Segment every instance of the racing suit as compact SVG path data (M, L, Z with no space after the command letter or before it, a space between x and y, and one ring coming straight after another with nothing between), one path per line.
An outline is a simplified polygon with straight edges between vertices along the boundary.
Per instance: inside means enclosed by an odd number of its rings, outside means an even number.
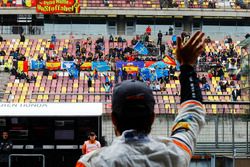
M109 147L104 147L83 156L77 161L76 167L188 167L192 156L194 152L197 137L201 129L205 123L205 109L201 102L202 102L202 98L196 74L192 66L185 65L181 67L180 81L181 85L181 105L178 116L176 118L170 137L166 137L154 138L149 135L141 134L133 130L127 130L123 132L121 136L117 137Z

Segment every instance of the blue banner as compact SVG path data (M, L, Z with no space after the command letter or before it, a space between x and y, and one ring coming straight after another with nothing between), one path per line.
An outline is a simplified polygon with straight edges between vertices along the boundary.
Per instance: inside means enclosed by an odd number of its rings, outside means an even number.
M111 68L107 63L103 61L98 61L100 62L92 62L92 70L97 69L98 72L103 72L111 70Z
M71 68L67 68L67 70L69 74L70 75L74 77L74 78L78 78L79 71L77 70L74 64L69 67Z
M129 62L120 61L116 62L116 68L118 69L122 69L123 66L131 65L139 67L139 69L145 68L144 67L144 61L137 61Z
M138 43L134 46L134 50L136 51L140 54L144 55L148 55L148 53L149 53L147 49L144 45L144 44L140 42L136 42Z
M45 62L43 61L38 61L32 60L31 63L30 69L32 70L39 69L43 69L45 66Z
M155 68L155 69L159 68L162 69L167 68L168 65L165 63L161 61L159 61L155 63L150 66L150 68Z
M61 69L67 69L70 68L73 64L74 66L74 61L62 61L61 65Z

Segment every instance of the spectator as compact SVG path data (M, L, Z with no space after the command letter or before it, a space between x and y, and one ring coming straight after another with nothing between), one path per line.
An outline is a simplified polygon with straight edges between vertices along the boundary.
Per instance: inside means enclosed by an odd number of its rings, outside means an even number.
M52 76L52 79L58 79L58 75L55 71Z
M161 29L158 34L158 36L157 45L161 45L162 44L162 40L163 34L161 33Z
M109 82L107 82L104 84L103 85L105 92L105 100L106 100L110 99L110 95L109 95L111 88Z
M25 42L25 38L24 33L21 33L20 36L20 42Z
M8 164L9 154L11 153L13 144L12 145L12 141L9 139L9 135L7 131L3 131L2 134L2 139L0 141L0 166L2 167L6 167L10 166Z
M114 42L114 36L113 38L112 33L109 38L109 42Z
M150 26L148 24L148 28L147 26L146 31L147 35L151 35L152 30Z
M57 40L55 35L54 33L51 37L51 43L56 43Z
M103 0L104 5L107 7L109 6L109 0Z
M169 28L169 35L173 35L173 29L171 25Z
M180 84L181 82L181 108L179 114L175 120L175 124L173 127L172 132L169 138L160 138L154 139L149 134L155 117L154 108L155 102L153 92L145 85L147 84L138 81L132 80L125 81L117 85L114 89L112 101L112 120L117 138L113 141L112 145L87 156L82 156L77 162L76 167L89 166L117 167L124 166L175 166L177 167L188 166L192 157L192 153L195 148L196 140L201 129L205 123L205 110L202 104L202 95L197 80L196 73L191 65L195 63L197 58L203 47L202 39L204 35L203 33L197 32L186 45L182 46L180 37L178 38L177 51L177 58L181 65ZM201 46L197 50L197 45Z
M89 153L100 148L101 148L101 146L100 142L96 140L96 136L97 137L95 133L96 132L90 132L88 138L89 136L89 140L85 141L82 147L82 154L84 155Z
M133 7L135 6L135 0L130 0L130 6Z
M32 73L30 80L32 82L36 82L37 77Z
M88 88L92 87L92 76L89 72L88 79Z
M177 36L175 35L173 35L172 38L173 45L175 46L177 41Z
M131 42L132 45L136 45L138 41L137 42L136 38L133 38Z
M235 87L232 92L231 97L232 97L232 101L237 101L238 96L240 96L241 92L240 94L240 89L236 89L236 87Z
M207 82L203 85L202 90L209 91L210 91L210 84L209 86L208 82Z
M160 47L160 55L162 58L165 54L165 50L166 50L165 44L161 44Z
M0 34L0 42L4 41L3 40L3 38Z

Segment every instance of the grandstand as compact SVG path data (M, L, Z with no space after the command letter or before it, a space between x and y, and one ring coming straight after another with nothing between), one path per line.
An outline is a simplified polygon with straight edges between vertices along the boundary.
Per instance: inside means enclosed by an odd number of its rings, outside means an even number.
M178 65L173 64L175 52L174 35L181 35L184 30L188 34L198 30L205 32L207 37L205 49L196 66L203 90L202 92L207 112L207 124L198 139L197 149L190 166L234 166L243 166L249 163L249 143L250 124L249 97L247 93L239 95L235 101L232 97L232 93L235 89L244 91L250 78L241 71L248 73L249 69L241 70L242 59L249 58L249 49L247 45L249 38L242 42L250 28L250 4L249 0L215 1L176 1L161 4L162 1L154 0L137 0L132 5L129 0L109 0L107 4L102 0L80 0L81 13L66 13L47 15L36 12L34 1L0 0L0 35L4 38L0 43L0 131L5 128L9 129L14 144L13 153L13 167L18 163L27 164L25 157L34 156L30 161L40 167L44 161L47 166L73 166L76 161L81 154L81 146L89 131L96 131L99 141L103 136L109 145L115 137L111 121L111 101L112 87L124 79L122 71L117 72L121 66L131 71L131 75L126 75L125 79L132 78L147 81L148 85L154 90L156 120L152 130L152 136L167 135L171 133L172 124L180 106L180 89ZM169 74L165 81L162 76L158 82L152 82L151 78L143 79L144 75L137 74L157 62L164 62L164 69ZM39 105L48 105L47 109L37 109L29 106L9 107L13 115L8 115L5 104L11 104L15 105L24 103ZM164 52L166 56L159 56L160 48L157 44L157 35L161 29L163 36L162 42L165 46ZM141 54L133 48L138 41L142 42L149 51L147 56ZM101 114L91 114L91 108L82 106L86 103L101 106ZM61 113L63 106L71 106L76 112L69 115ZM77 77L66 65L70 62L75 63L78 71ZM21 115L19 111L29 111L31 107L35 114ZM151 36L144 33L149 25L152 30ZM107 82L112 83L109 90L103 85ZM19 36L23 32L26 39L22 42ZM97 67L100 61L105 68ZM209 84L209 90L203 85ZM62 107L51 107L58 104ZM94 62L98 64L93 68ZM56 114L51 116L48 112ZM173 71L171 66L176 66ZM156 84L160 85L159 91ZM154 70L149 73L153 75ZM51 37L54 33L56 37ZM114 38L112 41L110 35ZM142 64L143 68L138 65Z

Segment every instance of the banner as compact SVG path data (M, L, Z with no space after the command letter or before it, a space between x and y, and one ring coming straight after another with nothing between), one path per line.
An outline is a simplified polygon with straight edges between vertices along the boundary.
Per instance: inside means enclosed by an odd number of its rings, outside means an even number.
M157 61L145 61L145 67L148 67L155 63Z
M176 66L176 64L175 60L170 57L171 56L165 55L164 60L163 58L163 62L164 62L169 65Z
M62 61L61 64L61 69L67 69L71 67L73 64L74 66L74 61Z
M123 70L124 68L128 74L137 73L139 69L139 67L131 65L126 65L128 66L123 66Z
M144 68L144 62L142 61L137 61L129 62L120 61L116 62L116 67L117 69L121 69L125 66L136 66L140 68L138 69Z
M78 78L79 71L77 70L74 64L73 64L68 68L67 69L67 70L69 74L70 75L74 77L75 79Z
M61 67L61 62L46 62L46 68L49 70L59 70Z
M18 61L18 71L21 71L19 72L23 71L24 72L28 72L28 61Z
M47 14L64 13L80 13L80 7L79 0L37 0L36 11L39 13Z
M165 62L159 61L157 62L156 62L149 67L151 68L155 68L153 69L161 68L159 69L167 68L167 64L163 63Z
M81 65L80 69L81 67L81 70L88 70L92 68L92 63L90 62L85 62Z
M144 45L144 44L140 42L136 42L138 43L134 46L134 50L136 51L140 54L144 55L148 55L148 53L149 53L147 49Z
M101 61L99 62L92 62L92 70L97 69L97 71L102 72L108 71L112 69L111 68L106 62Z
M38 61L32 60L31 63L30 69L32 70L39 69L43 69L45 66L45 62L43 61Z

